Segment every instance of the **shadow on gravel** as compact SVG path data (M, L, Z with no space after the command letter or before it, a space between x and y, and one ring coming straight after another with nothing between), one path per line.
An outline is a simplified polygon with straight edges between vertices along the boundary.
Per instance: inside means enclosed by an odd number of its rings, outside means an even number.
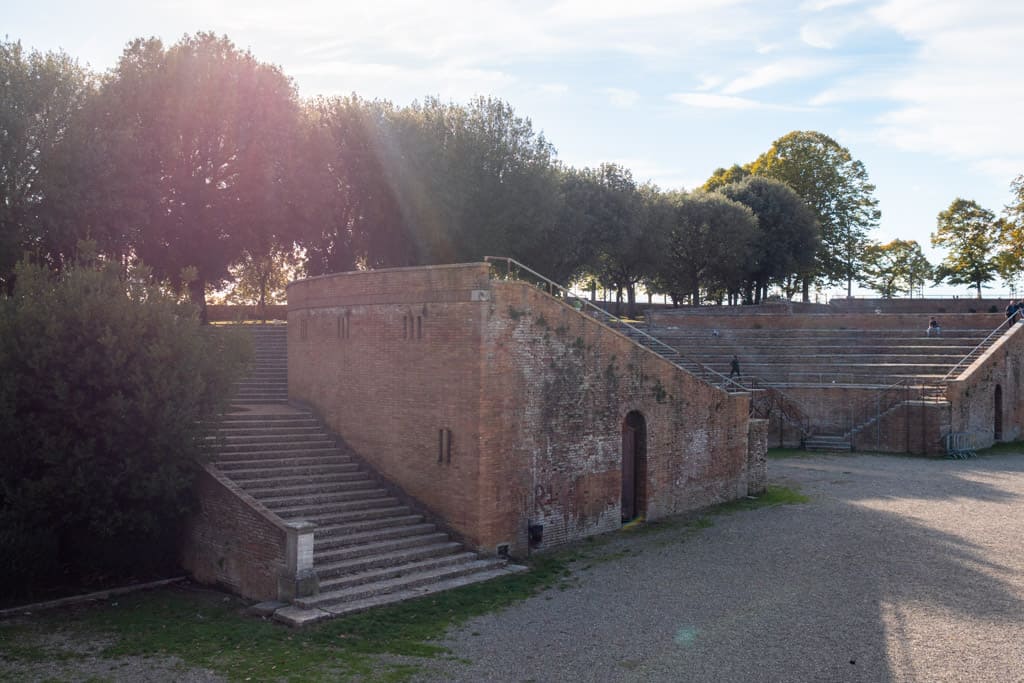
M616 541L617 558L581 573L572 590L554 591L470 624L450 641L455 654L470 662L438 673L431 680L477 681L500 670L508 681L818 681L1019 680L1019 649L1008 652L1000 640L1024 621L1019 567L1007 567L997 559L1018 537L1007 530L1024 528L1024 507L1018 504L1024 488L1024 458L947 462L867 456L775 460L770 466L773 481L797 484L813 501L714 518L714 525L688 536L682 532L666 542L667 533Z

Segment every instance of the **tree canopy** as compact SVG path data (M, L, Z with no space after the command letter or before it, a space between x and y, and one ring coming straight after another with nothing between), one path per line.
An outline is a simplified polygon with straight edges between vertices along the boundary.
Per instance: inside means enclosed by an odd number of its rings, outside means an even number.
M967 284L976 288L978 298L982 298L982 286L993 279L998 271L999 263L996 256L1000 241L1000 226L993 212L982 207L975 201L956 198L949 207L938 214L936 231L931 236L932 245L945 248L949 253L936 269L936 281L947 281L954 284Z
M775 141L769 150L757 158L749 167L750 173L776 179L786 183L805 201L815 213L821 226L821 240L814 276L827 282L846 282L848 295L852 293L852 283L856 279L868 238L868 231L878 224L880 214L874 194L875 186L869 182L863 162L854 159L849 151L827 135L813 131L794 131ZM811 276L804 277L804 294L806 299Z
M811 272L820 242L820 224L812 212L796 193L785 183L765 177L751 176L739 182L724 185L718 190L721 194L748 207L757 219L757 238L754 246L753 265L748 274L746 301L754 303L759 302L766 296L769 285L778 283L791 291L792 281Z
M884 244L870 243L865 250L861 282L877 292L884 298L893 298L898 292L907 292L911 297L915 288L932 279L934 270L916 241L896 239Z

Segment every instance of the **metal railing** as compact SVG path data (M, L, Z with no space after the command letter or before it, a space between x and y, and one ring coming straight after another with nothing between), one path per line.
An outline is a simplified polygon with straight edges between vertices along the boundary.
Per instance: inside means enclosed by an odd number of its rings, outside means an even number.
M994 343L994 339L998 337L1012 325L1013 318L1009 317L1002 322L986 337L967 354L942 378L941 382L947 382L953 379Z
M732 392L747 392L748 388L743 384L699 362L687 357L677 349L587 300L575 294L567 288L553 281L510 257L485 256L483 260L495 268L496 263L505 263L505 278L521 280L520 271L525 272L537 280L536 284L547 291L550 296L563 298L579 311L585 309L600 322L617 331L629 330L626 335L690 374L694 375L708 383Z

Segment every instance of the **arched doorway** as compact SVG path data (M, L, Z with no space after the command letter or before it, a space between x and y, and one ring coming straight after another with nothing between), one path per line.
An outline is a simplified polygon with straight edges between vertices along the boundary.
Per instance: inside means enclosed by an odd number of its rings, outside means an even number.
M1000 385L996 385L994 392L994 441L1001 441L1003 438L1003 427L1002 390Z
M623 522L628 522L644 514L646 503L645 497L646 463L646 422L644 417L639 411L632 411L625 416L622 427L622 484L621 517Z

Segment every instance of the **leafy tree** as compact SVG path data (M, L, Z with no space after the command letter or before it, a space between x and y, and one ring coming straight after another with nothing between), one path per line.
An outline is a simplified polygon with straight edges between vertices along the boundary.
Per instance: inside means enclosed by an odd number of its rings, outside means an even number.
M281 304L286 302L286 287L294 277L298 264L298 259L294 252L287 252L276 248L265 254L245 253L243 261L230 270L234 281L225 299L231 303L256 305L258 311L265 312L266 304Z
M305 129L301 144L303 150L298 171L302 178L297 188L299 200L294 203L299 222L303 227L301 240L306 252L306 270L311 275L353 270L360 264L372 267L382 265L400 266L418 264L415 242L409 232L415 221L403 206L398 182L403 155L400 146L397 109L388 102L368 102L354 95L346 98L318 99L306 105Z
M758 234L754 262L746 281L748 302L758 303L767 296L768 286L775 282L782 282L785 278L810 272L820 243L820 226L814 214L793 190L786 184L769 178L753 176L739 182L721 186L719 193L750 208L757 219Z
M39 217L39 206L45 195L41 176L65 137L71 120L91 92L93 83L89 72L63 53L26 52L19 42L0 42L0 287L10 288L14 265L26 251L46 260L49 255Z
M105 182L129 182L121 188L141 209L132 216L114 216L111 220L141 220L138 226L123 226L133 236L134 253L153 268L156 276L188 290L204 321L206 287L221 285L228 277L228 268L241 259L246 248L289 243L290 168L299 108L292 83L277 68L257 61L249 52L239 50L228 39L201 32L165 49L158 39L132 41L101 90L103 116L112 130L111 141L118 168ZM181 277L188 267L195 276L187 282Z
M710 177L700 189L709 192L719 190L725 186L732 184L740 183L751 175L749 165L740 167L737 163L729 168L717 168Z
M691 194L678 194L673 196L675 212L666 248L659 260L660 283L677 300L684 295L689 295L693 304L700 304L701 290L739 291L744 281L748 278L756 259L758 235L757 219L750 208L723 195L698 191Z
M1006 283L1013 285L1018 278L1024 265L1024 175L1019 175L1011 184L1013 199L1010 204L1006 206L1004 212L1005 218L999 224L1001 229L1000 238L1000 250L996 256L998 273Z
M982 207L975 201L956 198L947 209L939 213L937 219L937 231L931 234L931 245L948 249L948 254L936 270L936 282L947 281L953 284L966 284L976 288L978 298L982 297L982 284L992 280L998 271L998 262L996 255L1000 242L1002 224L997 221L994 213Z
M0 571L9 587L56 580L58 576L84 577L114 573L124 577L154 567L173 566L179 523L189 506L196 459L201 456L205 432L199 422L223 409L247 355L243 338L200 329L193 307L183 307L159 288L121 279L117 264L72 266L59 275L39 265L19 265L13 296L0 299L0 440L4 445L0 465Z
M831 282L846 281L848 295L852 294L852 284L858 273L869 230L877 225L880 215L874 194L875 186L869 182L863 163L853 158L848 149L822 133L810 131L794 131L775 141L770 149L749 166L754 175L766 176L787 183L814 211L821 225L822 239L814 275ZM805 301L809 299L809 286L813 275L809 274L803 278L803 295Z
M566 184L566 212L572 217L569 230L591 248L585 270L599 283L618 292L617 303L621 303L622 293L626 294L629 316L636 314L636 289L638 284L655 273L655 264L661 251L669 216L660 193L654 185L638 187L629 170L617 164L606 163L596 168L588 168L568 173Z
M886 244L872 243L866 248L861 282L880 294L884 298L891 298L901 291L905 291L912 297L915 285L922 285L933 277L933 269L916 241L895 239Z

